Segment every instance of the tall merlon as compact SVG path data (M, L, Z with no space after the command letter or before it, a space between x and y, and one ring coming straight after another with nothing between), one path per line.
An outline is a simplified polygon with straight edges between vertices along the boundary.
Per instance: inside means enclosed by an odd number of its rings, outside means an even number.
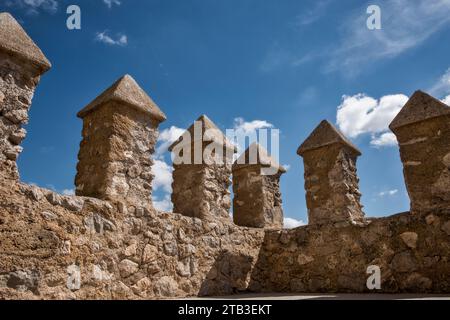
M152 157L158 135L158 125L167 118L164 114L148 95L139 86L131 76L125 75L77 114L83 121L82 140L78 157L77 174L75 182L77 195L93 197L101 199L124 202L132 206L144 206L151 205L151 185L153 177L151 170L153 164Z
M450 205L450 107L422 91L416 91L391 123L390 128L396 136L399 143L401 160L403 164L405 181L410 198L412 212L427 212L431 210L448 209Z
M26 33L17 21L8 13L0 13L0 122L0 173L8 178L15 179L19 178L16 161L22 150L21 143L26 135L26 131L22 126L28 123L28 113L34 93L36 87L39 82L41 75L50 69L51 65L42 52Z
M209 217L220 217L229 218L229 212L231 205L230 191L229 191L232 161L236 148L231 144L217 127L206 115L201 115L187 131L168 148L173 154L174 163L172 200L174 207L173 211L187 216L205 219Z
M247 227L281 229L283 226L283 217L282 202L280 188L280 178L286 171L276 160L269 156L267 150L258 144L254 142L235 162L232 167L233 177L233 190L234 194L233 205L233 217L235 224Z
M361 152L329 122L324 119L299 148L297 152L304 159L304 175L309 224L323 224L339 222L346 222L355 223L364 221L364 215L360 201L359 182L356 170L356 161Z

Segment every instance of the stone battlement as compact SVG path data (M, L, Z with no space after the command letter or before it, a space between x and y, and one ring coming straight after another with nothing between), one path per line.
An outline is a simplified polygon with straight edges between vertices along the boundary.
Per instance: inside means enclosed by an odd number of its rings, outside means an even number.
M151 203L153 155L158 135L158 125L167 118L157 105L128 74L122 77L78 113L83 125L75 182L77 195L67 196L20 182L16 160L23 149L20 145L27 132L22 126L28 122L28 113L35 89L42 75L50 69L50 62L11 15L0 12L0 299L141 299L206 295L222 295L245 292L369 292L366 283L368 266L375 265L381 269L381 292L450 293L450 108L427 94L417 90L390 125L398 140L406 184L411 201L411 211L384 218L365 218L360 198L355 160L362 153L329 122L323 121L300 146L297 152L304 159L305 183L309 225L290 230L282 230L283 213L280 181L285 169L269 156L262 146L254 144L232 164L231 160L236 150L207 116L201 116L187 131L193 139L182 137L168 149L178 158L188 157L192 164L174 163L172 200L174 204L174 213L157 212ZM200 150L208 155L206 160L197 164L195 146L199 141L194 133L196 125L209 133L200 142ZM256 154L255 162L248 165L249 153ZM261 174L267 168L275 169L271 175ZM228 189L232 184L234 193L233 200ZM234 213L232 222L229 212L232 205Z

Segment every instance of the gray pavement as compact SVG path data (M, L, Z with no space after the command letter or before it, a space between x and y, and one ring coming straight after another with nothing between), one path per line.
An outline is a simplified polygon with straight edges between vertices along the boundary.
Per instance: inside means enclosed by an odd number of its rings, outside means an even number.
M277 294L245 294L220 297L213 297L191 298L185 300L450 300L450 294L446 295L432 294Z

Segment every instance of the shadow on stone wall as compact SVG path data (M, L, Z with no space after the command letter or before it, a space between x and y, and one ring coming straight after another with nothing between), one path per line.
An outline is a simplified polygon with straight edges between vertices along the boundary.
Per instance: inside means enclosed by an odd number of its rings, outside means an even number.
M205 296L218 295L216 296L242 293L247 291L247 285L250 279L254 260L253 256L242 254L237 254L224 250L218 256L213 266L206 275L205 281L202 284L198 294L200 296Z

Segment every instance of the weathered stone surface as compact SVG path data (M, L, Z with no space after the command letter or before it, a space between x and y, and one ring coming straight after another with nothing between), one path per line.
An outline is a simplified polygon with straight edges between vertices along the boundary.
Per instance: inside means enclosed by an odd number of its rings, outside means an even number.
M412 215L408 212L390 217L370 220L370 223L362 225L348 225L337 228L333 225L310 225L282 232L283 238L278 231L269 230L265 231L265 239L259 254L258 262L253 269L252 280L260 286L258 291L272 292L372 292L366 286L368 275L366 271L368 266L375 265L380 266L382 283L380 291L393 293L404 292L434 292L442 290L443 285L445 293L450 289L448 279L450 272L447 256L450 252L446 233L439 228L425 223L421 217ZM413 250L407 248L403 239L408 232L417 234L417 247ZM450 214L448 210L444 212L435 212L435 218L442 218ZM421 245L422 239L428 239L425 245ZM410 234L408 238L416 238ZM289 261L294 258L294 264Z
M178 288L178 284L177 283L173 278L166 276L164 276L155 283L155 285L154 290L157 295L163 297L173 297L177 295Z
M21 127L28 122L28 114L35 89L39 81L41 75L50 68L50 64L41 51L28 36L17 21L8 13L0 13L0 131L1 135L0 140L0 170L1 174L10 179L19 179L16 161L23 148L19 145L25 137L26 131Z
M361 194L358 187L359 181L356 172L356 157L360 155L359 150L355 147L327 121L323 120L319 125L298 149L298 154L303 157L305 171L304 172L309 224L323 224L341 222L362 222L364 219L364 215L360 201Z
M401 272L411 272L417 270L417 264L415 259L410 252L402 252L396 255L395 255L393 259L391 264L393 269L396 271Z
M297 259L298 264L301 265L305 265L315 260L314 259L314 258L310 256L308 256L304 254L299 254L298 258Z
M150 172L153 164L151 158L158 135L158 126L160 122L165 120L165 116L155 104L129 75L121 78L78 114L83 120L83 140L80 146L78 170L75 182L77 195L87 196L129 203L141 208L151 205L151 191L148 187L151 183L152 176L140 176L141 172Z
M435 209L450 208L450 168L448 164L450 149L450 108L440 101L421 91L416 91L391 123L390 128L395 134L399 143L401 160L403 164L406 185L411 202L411 211L427 213Z
M450 221L448 221L444 223L441 228L446 234L450 236Z
M282 202L280 188L280 176L287 171L266 153L268 152L258 144L256 143L250 146L233 165L232 169L233 175L233 190L234 194L233 205L233 219L236 224L241 226L261 228L276 228L281 229L283 226L283 217Z
M418 237L417 233L413 232L405 232L400 235L400 236L405 244L409 247L413 249L414 249L417 247L417 243Z
M170 146L169 150L174 153L174 161L172 201L174 205L174 211L190 217L205 219L209 217L229 217L231 202L229 187L231 183L230 179L231 173L232 157L236 148L230 144L223 134L207 116L201 115L196 121L177 141ZM204 150L211 147L222 150L222 154L217 150L208 154ZM196 159L195 154L200 154L200 159Z
M130 75L125 75L118 80L93 101L78 113L79 118L84 118L88 113L92 112L104 104L109 103L113 101L118 103L120 105L125 105L129 107L136 108L145 113L148 113L152 118L159 122L165 121L166 117L156 104L135 81Z
M122 277L126 278L137 272L139 269L139 265L136 263L127 259L124 260L123 260L119 263L119 267L120 273Z
M47 71L52 66L39 48L26 33L17 21L8 13L5 12L0 14L0 50L5 52L20 59L23 59L24 63L29 63L38 68L40 73Z

